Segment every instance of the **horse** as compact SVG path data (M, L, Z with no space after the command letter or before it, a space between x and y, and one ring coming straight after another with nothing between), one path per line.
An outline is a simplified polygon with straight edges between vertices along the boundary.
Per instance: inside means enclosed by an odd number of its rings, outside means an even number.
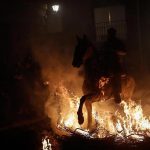
M75 48L74 55L72 63L73 67L77 67L78 68L82 65L84 66L85 76L84 75L84 80L82 88L83 92L84 95L82 96L80 100L80 104L77 112L78 118L78 123L82 125L84 121L84 117L82 111L83 106L85 102L85 105L87 110L88 120L88 127L90 130L92 123L92 103L97 102L103 100L108 100L114 97L113 88L112 84L114 79L114 75L108 75L107 71L105 71L105 61L102 56L101 57L92 42L88 40L88 39L84 34L83 38L77 37L77 44ZM129 75L125 75L121 77L121 99L127 99L125 100L131 99L135 86L135 82L133 78Z

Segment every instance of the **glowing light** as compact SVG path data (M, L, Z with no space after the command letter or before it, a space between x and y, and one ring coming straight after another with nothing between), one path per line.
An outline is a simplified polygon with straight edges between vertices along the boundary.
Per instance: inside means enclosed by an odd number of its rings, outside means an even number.
M48 138L46 136L42 141L43 146L43 150L52 150L50 142Z
M60 7L59 5L53 5L52 8L54 12L58 12Z

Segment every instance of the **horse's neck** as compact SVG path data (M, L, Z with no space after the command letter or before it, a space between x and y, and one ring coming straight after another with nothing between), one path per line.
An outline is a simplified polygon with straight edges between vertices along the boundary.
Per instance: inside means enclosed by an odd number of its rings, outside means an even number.
M83 55L83 60L84 62L90 59L92 59L95 54L94 55L95 51L94 48L91 46L89 46L85 52L84 57Z

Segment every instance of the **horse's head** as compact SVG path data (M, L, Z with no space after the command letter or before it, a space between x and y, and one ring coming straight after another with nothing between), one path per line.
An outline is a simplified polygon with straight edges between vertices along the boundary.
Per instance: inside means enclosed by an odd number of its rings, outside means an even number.
M84 34L83 38L81 38L77 36L77 44L75 48L73 59L72 64L74 67L79 67L83 64L85 57L87 54L87 52L92 45L90 41L89 41L85 35Z

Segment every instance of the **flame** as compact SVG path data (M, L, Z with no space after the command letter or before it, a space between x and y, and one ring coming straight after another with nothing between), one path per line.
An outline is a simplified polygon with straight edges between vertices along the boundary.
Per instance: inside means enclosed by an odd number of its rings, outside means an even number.
M46 136L46 137L42 139L42 143L43 147L42 145L43 150L52 150L49 138Z
M66 88L62 87L60 87L64 90L63 94L65 95L63 95L65 99L68 99L68 108L69 108L68 112L65 112L61 113L61 120L58 124L58 125L60 124L65 126L66 127L70 128L75 129L80 127L77 120L77 116L76 113L79 106L79 97L77 97L73 95L72 96L71 98L70 95Z
M72 133L76 132L84 136L87 136L91 138L104 138L110 136L115 136L117 141L118 138L124 140L134 139L140 141L141 141L146 137L150 137L150 119L145 116L144 116L141 104L139 104L132 100L126 101L122 100L121 104L117 107L121 108L113 113L108 110L109 111L101 111L92 105L93 108L92 113L94 125L94 132L90 132L90 130L86 128L87 120L86 115L86 111L85 107L83 110L85 121L85 122L81 127L78 123L77 112L79 105L79 101L81 96L77 96L62 85L59 88L59 95L61 99L62 103L65 103L65 105L62 105L56 127L63 133L65 132L68 133ZM95 102L98 103L102 103L100 102ZM118 110L122 110L121 112Z

